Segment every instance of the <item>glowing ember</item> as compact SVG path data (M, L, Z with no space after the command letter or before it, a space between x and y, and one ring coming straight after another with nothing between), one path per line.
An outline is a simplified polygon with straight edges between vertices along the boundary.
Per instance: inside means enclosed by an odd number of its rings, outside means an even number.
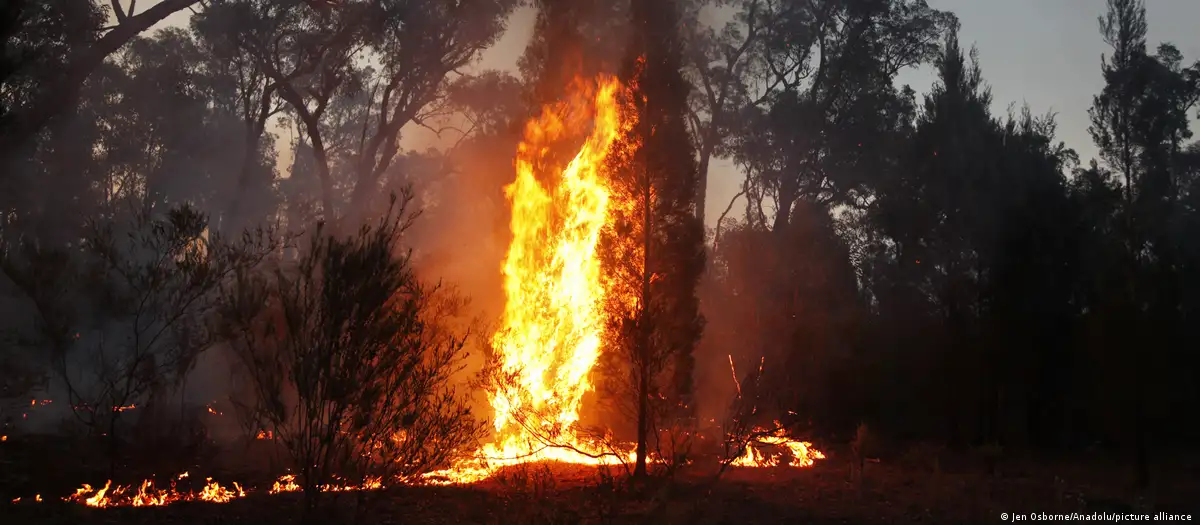
M273 431L269 430L260 430L256 435L256 439L261 440L270 440L274 439Z

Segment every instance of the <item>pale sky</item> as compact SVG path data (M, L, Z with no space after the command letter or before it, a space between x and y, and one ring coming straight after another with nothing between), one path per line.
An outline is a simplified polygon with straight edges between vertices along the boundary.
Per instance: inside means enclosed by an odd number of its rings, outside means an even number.
M985 80L992 88L995 114L1004 115L1010 105L1028 103L1036 115L1051 111L1057 113L1059 138L1078 151L1083 163L1095 156L1096 150L1087 132L1088 112L1092 96L1101 89L1100 57L1107 50L1099 35L1097 19L1105 10L1105 0L927 0L932 7L955 12L961 23L960 39L965 46L977 45ZM1147 0L1150 47L1165 40L1173 43L1182 51L1186 63L1200 58L1200 0ZM487 51L475 69L506 69L516 72L516 63L531 33L534 14L531 9L521 9L514 14L507 32L495 46ZM739 187L741 176L728 161L716 160L710 172L706 215L711 226ZM934 78L930 69L903 72L897 82L910 84L919 94L927 92ZM408 133L404 142L413 146L429 140L418 133ZM187 12L174 16L173 23L183 23Z

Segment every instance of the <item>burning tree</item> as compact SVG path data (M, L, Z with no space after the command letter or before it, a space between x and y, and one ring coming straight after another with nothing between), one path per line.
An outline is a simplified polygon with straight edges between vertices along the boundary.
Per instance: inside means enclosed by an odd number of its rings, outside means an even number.
M557 104L547 105L540 116L528 123L516 160L516 180L505 189L513 208L510 225L513 237L503 268L506 302L499 329L491 339L494 357L487 384L494 415L495 439L482 453L499 465L546 459L587 463L625 460L613 451L586 439L578 425L583 395L592 388L591 371L602 351L605 322L603 307L607 290L603 283L597 243L614 205L603 177L605 161L616 138L628 127L619 110L620 84L612 77L602 77L597 84L577 78L570 88L571 95ZM592 129L575 156L565 165L558 163L553 149L590 125Z
M695 160L685 126L687 88L680 73L681 54L675 29L678 16L673 2L631 2L633 33L626 70L631 102L627 109L638 124L626 135L613 163L611 184L620 204L603 241L611 288L622 291L610 296L622 299L609 304L615 346L606 367L616 375L618 388L627 393L637 428L636 474L645 475L649 440L658 437L656 420L668 410L682 417L689 413L693 364L692 353L703 328L695 290L704 266L703 225L694 213L697 179Z
M461 304L439 287L423 284L412 270L408 253L399 254L401 238L414 216L405 212L410 197L406 193L398 202L394 197L386 215L374 226L364 226L355 236L343 237L327 233L319 226L299 260L286 266L241 272L222 295L222 325L253 389L253 398L242 405L286 449L301 477L307 511L316 509L322 488L336 476L352 476L366 483L408 480L445 463L479 438L481 427L450 383L451 376L461 369L465 336L453 334L443 323Z

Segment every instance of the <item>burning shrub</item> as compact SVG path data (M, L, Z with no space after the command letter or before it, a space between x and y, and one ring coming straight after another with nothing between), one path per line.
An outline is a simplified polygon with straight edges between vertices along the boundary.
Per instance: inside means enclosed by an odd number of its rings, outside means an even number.
M451 332L444 323L461 305L461 301L441 287L424 285L413 272L408 254L398 255L400 239L413 218L404 211L410 199L407 194L399 201L394 197L386 215L373 227L363 227L355 236L336 236L319 226L297 260L274 268L240 273L223 294L222 324L249 380L254 396L244 407L262 428L272 429L276 441L287 451L301 478L307 510L315 508L321 486L336 476L388 481L410 479L444 464L479 438L482 429L451 385L451 376L461 370L465 337Z

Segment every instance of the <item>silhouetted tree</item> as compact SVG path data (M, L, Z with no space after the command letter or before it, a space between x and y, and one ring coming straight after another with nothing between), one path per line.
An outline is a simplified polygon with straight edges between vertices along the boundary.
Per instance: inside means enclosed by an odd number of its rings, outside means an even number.
M0 159L6 159L44 128L53 117L73 107L86 79L114 53L138 35L172 14L196 4L199 0L163 0L142 12L134 13L135 1L125 10L118 1L111 2L112 13L100 0L35 2L19 0L5 4L0 36L5 40L5 64L0 69L0 85L8 86L37 87L33 89L16 89L4 95L7 100L0 102ZM104 26L105 15L113 16L117 23L112 26ZM17 49L11 55L9 45Z
M612 187L619 200L629 205L618 211L616 221L606 243L606 256L621 290L614 295L635 298L632 304L623 304L614 309L619 355L626 361L620 368L628 372L628 396L634 400L637 441L635 475L645 475L650 440L657 436L657 417L690 413L694 351L704 324L699 313L696 286L704 268L703 229L694 212L697 180L694 154L686 131L687 86L682 77L682 49L677 29L679 17L676 3L635 0L630 5L632 35L623 75L631 97L629 112L636 123L624 141Z
M1112 352L1112 365L1131 374L1123 405L1128 408L1139 485L1149 482L1149 447L1166 413L1159 408L1168 396L1156 387L1164 383L1152 379L1166 373L1167 357L1177 352L1171 348L1179 343L1179 251L1172 235L1180 216L1178 177L1183 141L1191 137L1188 114L1200 96L1200 64L1184 69L1180 51L1165 43L1154 56L1147 52L1145 4L1139 0L1109 0L1107 13L1100 18L1101 35L1113 51L1101 64L1106 86L1093 100L1090 131L1107 166L1118 176L1122 200L1116 211L1121 250L1116 253L1121 283L1119 295L1110 302L1125 321L1119 332L1110 334L1114 343L1123 348L1141 346L1145 349L1132 358L1127 352Z

